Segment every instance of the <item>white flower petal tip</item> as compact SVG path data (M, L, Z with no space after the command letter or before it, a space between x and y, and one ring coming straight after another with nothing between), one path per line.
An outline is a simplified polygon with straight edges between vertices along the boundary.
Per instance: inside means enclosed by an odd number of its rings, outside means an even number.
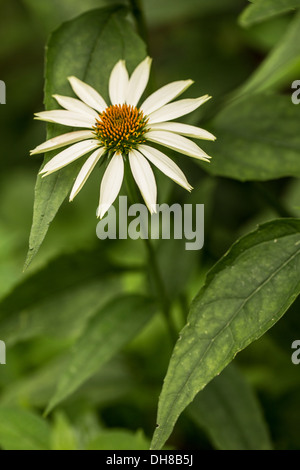
M99 145L97 141L92 139L88 140L82 141L72 145L59 153L48 162L40 172L40 174L46 173L47 175L52 173L62 168L72 162L85 155L91 151L96 149Z
M176 81L166 85L162 87L153 93L142 103L141 108L144 113L148 115L159 109L168 103L176 98L189 88L194 82L193 80L182 80L180 81Z
M95 119L91 116L90 116L76 112L72 112L68 110L63 110L55 110L43 111L35 114L35 119L53 123L60 124L71 127L76 127L87 128L92 129L95 123Z
M72 88L73 88L73 84L74 86L77 82L78 84L82 81L78 79L78 78L74 76L70 76L66 78L68 79L68 80Z
M110 207L108 204L103 204L98 206L96 213L97 218L102 219L104 216L108 211Z
M135 181L139 188L143 198L150 212L152 212L156 205L157 192L157 188L155 179L154 174L149 163L145 157L138 150L132 149L129 153L129 160L131 171Z
M161 122L173 120L179 117L183 116L192 112L198 108L210 99L212 98L208 94L198 98L192 99L185 99L173 102L165 105L153 112L149 116L149 124L159 123Z
M41 171L40 170L39 175L41 175L42 178L44 178L50 175L51 173L52 175L52 172L48 172L44 171L46 172Z
M148 140L153 142L167 147L178 152L191 157L198 159L207 161L210 157L197 145L194 142L187 138L175 133L166 131L158 131L149 131L146 135Z
M124 173L124 161L122 155L117 151L113 156L106 169L101 182L100 191L100 196L99 205L97 211L97 217L102 218L113 203L117 197L120 191L122 185Z
M52 95L53 97L63 108L72 112L78 112L78 113L92 117L95 121L99 116L97 112L93 109L79 100L75 98L59 95Z
M99 160L102 156L105 151L105 149L104 148L100 148L91 154L82 167L79 173L78 174L70 194L69 199L70 202L74 200L75 196L79 193L82 188L95 167Z
M193 189L191 185L188 182L184 174L174 161L167 156L159 150L144 144L140 146L140 150L143 155L163 173L168 177L185 189L189 191Z
M147 67L151 68L153 60L152 57L148 56L147 56L142 63L144 63Z
M33 155L43 153L57 149L65 146L71 144L84 140L88 139L92 139L94 136L93 131L76 131L68 133L52 138L41 144L34 149L30 151L30 155Z
M153 204L148 207L148 208L150 212L151 215L154 214L158 213L157 212L157 204Z
M206 130L198 127L181 123L175 122L162 122L151 125L151 130L169 131L189 137L195 138L197 139L213 141L217 139L215 136Z

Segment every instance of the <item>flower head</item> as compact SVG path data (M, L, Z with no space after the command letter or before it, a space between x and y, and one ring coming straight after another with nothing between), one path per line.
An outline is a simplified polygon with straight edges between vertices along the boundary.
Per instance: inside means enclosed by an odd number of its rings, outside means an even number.
M193 82L190 80L176 81L162 87L152 94L138 107L138 103L147 85L150 72L151 60L148 56L136 68L129 78L124 60L120 60L114 67L109 77L109 92L110 102L109 106L103 98L94 88L75 77L69 77L70 85L78 98L56 95L52 95L63 109L40 112L36 114L36 119L61 124L67 126L84 129L67 133L51 139L32 150L31 154L42 153L66 147L48 162L40 172L44 176L51 174L86 154L91 153L79 172L70 194L70 202L77 195L100 159L106 159L107 165L101 183L99 204L96 216L103 217L116 198L121 188L124 174L124 160L128 159L133 176L151 213L155 211L157 192L155 178L149 161L174 181L190 192L192 188L178 166L167 156L151 144L156 144L164 146L194 158L209 161L210 157L191 140L186 137L210 140L216 140L212 134L202 128L171 121L193 111L208 100L211 96L205 95L195 99L185 99L171 102L185 91Z

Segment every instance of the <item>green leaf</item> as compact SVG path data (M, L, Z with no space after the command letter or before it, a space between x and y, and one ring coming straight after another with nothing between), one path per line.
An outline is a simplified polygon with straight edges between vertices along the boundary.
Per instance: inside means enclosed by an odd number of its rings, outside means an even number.
M45 408L54 392L55 388L55 383L53 378L61 376L67 365L70 355L66 353L57 357L52 361L16 380L11 382L3 391L1 395L1 403L7 406L10 406L22 403L29 404L33 407ZM125 360L117 356L103 366L100 371L89 380L69 398L69 403L75 404L75 406L83 400L89 403L89 406L115 402L125 395L131 393L134 385L133 379L128 365Z
M105 430L102 432L89 443L86 450L148 450L150 445L150 441L145 438L144 433L140 430L134 433L132 431L120 429L115 429L111 430Z
M141 330L150 319L155 311L155 307L154 303L144 296L132 295L124 295L112 301L99 310L87 325L80 338L74 345L70 360L58 383L57 389L48 406L46 413L51 410L60 402L73 392L95 373Z
M46 421L29 411L17 408L0 406L0 444L3 449L8 450L49 450L50 434L50 429Z
M120 290L119 282L116 275L120 270L109 264L103 252L99 250L91 250L59 256L47 265L28 277L21 283L15 287L9 295L3 299L0 305L0 325L1 337L8 344L12 344L18 341L28 339L39 335L68 336L74 335L80 331L88 318L108 300Z
M59 29L52 34L47 48L46 65L45 100L46 109L57 109L57 105L52 97L53 93L71 96L72 92L66 77L73 75L89 84L99 91L103 97L108 98L108 81L110 73L115 63L120 59L125 59L130 72L146 55L145 46L125 18L126 8L118 6L90 11L73 20L63 24ZM49 226L70 190L74 180L83 162L81 160L69 165L62 170L43 178L38 175L35 191L35 199L33 220L29 243L29 249L25 265L25 269L29 265L39 248L48 230ZM48 124L47 139L71 130L68 127ZM57 152L50 152L46 155L45 162L49 161Z
M209 165L201 164L205 170L212 174L236 179L242 181L257 180L262 181L291 176L300 176L300 161L299 157L300 145L300 136L298 130L298 124L300 116L300 107L295 106L289 97L278 95L267 95L261 94L233 103L220 112L214 121L212 129L218 139L212 144L201 144L213 157Z
M248 27L252 25L271 18L278 15L288 12L300 7L300 0L250 0L253 4L248 6L243 12L239 19L240 24L245 27Z
M217 449L226 450L269 450L272 448L268 432L257 399L251 388L237 368L230 364L220 375L212 380L203 391L198 394L193 402L189 407L187 411L191 418L202 428L207 432L210 437L212 442Z
M277 45L273 49L267 57L246 82L237 92L237 96L242 96L243 94L256 93L271 89L277 89L282 85L287 86L300 72L300 13L297 13L291 22L284 36L279 40Z
M157 427L153 438L152 449L160 449L171 433L179 415L201 390L234 358L236 354L262 335L276 323L300 293L300 222L297 218L272 221L261 226L253 232L240 239L210 271L204 285L192 303L188 321L181 333L171 359L159 401Z
M80 0L54 0L50 3L46 2L38 2L35 0L23 0L27 10L29 10L31 16L35 19L35 23L42 31L46 35L58 27L61 23L77 16L87 11L116 3L120 4L125 2L125 0L86 0L83 2Z

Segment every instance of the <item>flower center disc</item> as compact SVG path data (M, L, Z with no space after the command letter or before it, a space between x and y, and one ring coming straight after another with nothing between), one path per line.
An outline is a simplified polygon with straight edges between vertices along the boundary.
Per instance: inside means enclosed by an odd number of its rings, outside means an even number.
M143 112L130 105L124 104L120 105L118 104L107 107L99 116L99 119L96 120L95 131L97 137L108 150L119 151L122 153L128 153L133 148L137 148L139 144L145 142L144 135L146 131L146 127L147 119L144 117Z

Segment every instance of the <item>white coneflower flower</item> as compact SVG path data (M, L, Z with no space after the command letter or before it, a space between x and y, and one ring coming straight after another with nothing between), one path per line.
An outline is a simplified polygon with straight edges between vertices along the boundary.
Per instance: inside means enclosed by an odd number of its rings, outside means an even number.
M192 141L184 136L200 139L215 140L214 136L206 130L193 126L170 121L193 111L211 98L207 95L194 99L184 99L169 103L184 92L194 82L191 80L175 81L159 89L151 95L138 107L138 103L147 85L150 73L151 59L148 57L136 67L130 78L123 60L118 61L111 72L109 80L109 94L111 105L107 104L100 94L93 88L75 77L69 77L68 79L73 90L79 99L57 95L53 95L56 100L64 109L45 111L36 114L36 119L86 129L67 133L51 139L32 150L31 154L43 153L68 146L49 161L40 172L45 177L88 153L92 152L83 165L76 179L70 194L71 202L81 189L99 160L106 157L108 164L101 183L99 204L96 215L102 218L117 197L122 184L124 173L124 160L128 158L132 174L151 213L155 211L157 191L155 179L149 161L169 177L188 191L192 189L185 176L178 166L166 155L149 144L153 143L168 147L188 156L207 161L211 158Z

